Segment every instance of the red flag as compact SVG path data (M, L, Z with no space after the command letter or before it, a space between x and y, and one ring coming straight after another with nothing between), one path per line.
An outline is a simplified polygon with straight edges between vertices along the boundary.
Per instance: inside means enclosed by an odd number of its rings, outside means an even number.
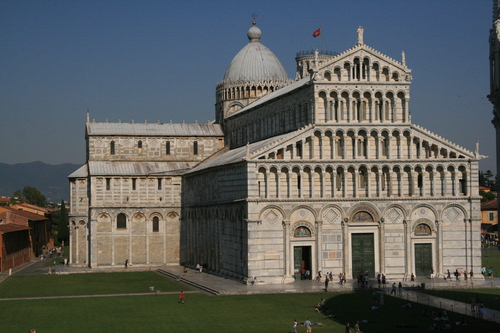
M313 32L312 36L315 37L319 36L321 33L321 28L317 29L317 30Z

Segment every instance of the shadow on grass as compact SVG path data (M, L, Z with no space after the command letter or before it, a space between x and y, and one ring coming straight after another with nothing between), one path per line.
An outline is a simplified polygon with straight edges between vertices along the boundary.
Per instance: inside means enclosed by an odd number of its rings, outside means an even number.
M447 312L449 320L447 322L434 320L431 315L434 310L437 313L443 313L441 309L417 303L411 303L411 308L406 307L408 301L384 295L383 298L383 305L380 305L380 294L369 291L360 291L351 293L337 294L327 300L326 303L328 310L327 314L334 314L336 318L325 318L325 325L332 321L344 326L348 321L353 328L355 323L359 321L362 332L400 332L401 330L411 332L423 332L436 325L437 329L442 329L447 324L451 325L453 332L461 332L484 331L489 332L498 331L498 324L451 312ZM463 319L469 326L457 326L455 322L461 322ZM378 307L382 310L372 310L373 305ZM428 316L422 316L426 312Z
M500 289L492 288L490 289L457 289L435 290L431 289L429 290L425 290L424 292L431 295L450 299L468 304L471 304L472 298L479 297L486 308L496 309L500 311Z

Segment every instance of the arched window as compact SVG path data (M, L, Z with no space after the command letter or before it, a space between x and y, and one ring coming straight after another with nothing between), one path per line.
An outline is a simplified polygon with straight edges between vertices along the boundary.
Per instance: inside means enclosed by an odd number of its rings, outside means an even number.
M126 229L127 226L126 215L122 213L119 213L117 217L117 225L116 223L117 229Z
M153 216L152 223L152 231L155 232L159 232L159 218L155 216L154 218Z
M138 148L141 149L142 149L142 142L140 139L138 142Z
M170 145L170 141L167 141L166 144L166 152L165 150L166 155L170 155L171 151L170 150L171 146Z
M115 155L115 141L111 141L110 144L110 153L111 155Z

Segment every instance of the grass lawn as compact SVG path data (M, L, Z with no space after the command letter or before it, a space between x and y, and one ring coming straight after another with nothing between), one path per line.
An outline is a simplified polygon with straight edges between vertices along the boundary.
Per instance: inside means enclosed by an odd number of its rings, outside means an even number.
M122 273L95 273L60 275L52 275L12 276L8 278L0 284L0 298L31 297L59 296L78 295L110 294L131 293L145 293L149 292L149 287L153 286L156 290L160 290L164 292L185 290L186 291L191 289L170 279L164 277L154 272L126 272Z
M38 333L43 332L197 332L290 332L293 318L303 323L309 316L312 322L320 322L329 326L323 327L315 326L313 332L345 332L345 323L349 321L353 327L355 320L368 320L369 324L361 324L362 332L424 332L434 323L429 317L420 317L423 309L433 310L425 305L415 304L412 309L400 308L406 302L385 295L385 311L371 311L372 293L367 292L256 295L212 296L201 293L186 293L186 304L178 304L178 293L161 295L58 299L0 301L0 311L2 318L0 322L0 332L25 332L34 327ZM111 284L123 285L130 282L128 275L137 274L135 282L129 283L137 287L149 284L136 282L141 280L151 282L151 273L129 273L85 274L89 294L95 294L100 283L109 289ZM453 327L453 332L491 332L498 331L498 324L468 318L471 327ZM38 289L39 294L57 294L58 287L52 283L44 286L38 276L29 276L22 282L32 291ZM314 311L315 305L324 296L327 300L327 306L338 316L332 320ZM11 280L16 280L11 277L0 285L0 293L4 294L7 289L16 289L8 293L13 297L25 294L20 285L3 285ZM187 288L166 278L161 278L178 290ZM462 320L462 316L449 313L450 322ZM397 324L413 325L417 327L404 329L396 328ZM63 278L70 279L73 275L63 275L58 283L66 284ZM66 285L59 293L73 294ZM299 327L299 333L305 332L305 327ZM30 286L31 280L36 281L36 286ZM80 287L78 293L85 291L85 287Z
M488 253L483 253L482 257L482 261L484 268L485 266L487 271L489 267L493 267L494 271L494 276L497 276L497 274L500 274L500 251L496 250L494 251L496 252Z

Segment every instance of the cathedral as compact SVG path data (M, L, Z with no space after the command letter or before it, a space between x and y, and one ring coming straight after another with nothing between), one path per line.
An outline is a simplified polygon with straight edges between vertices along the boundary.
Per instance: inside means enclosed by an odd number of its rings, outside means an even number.
M247 33L248 43L234 58L216 88L215 121L205 124L95 122L86 116L86 163L70 175L70 264L93 267L122 266L127 262L135 266L181 265L191 267L201 264L210 273L248 283L254 279L267 284L291 283L301 277L302 271L344 273L349 279L368 272L371 277L384 273L389 278L408 278L412 273L418 276L441 275L447 271L481 271L480 198L478 192L479 152L465 149L411 122L410 109L411 70L407 67L404 51L398 61L365 44L363 28L359 26L354 46L344 52L308 51L296 53L296 77L291 79L274 53L260 42L262 33L254 21Z

